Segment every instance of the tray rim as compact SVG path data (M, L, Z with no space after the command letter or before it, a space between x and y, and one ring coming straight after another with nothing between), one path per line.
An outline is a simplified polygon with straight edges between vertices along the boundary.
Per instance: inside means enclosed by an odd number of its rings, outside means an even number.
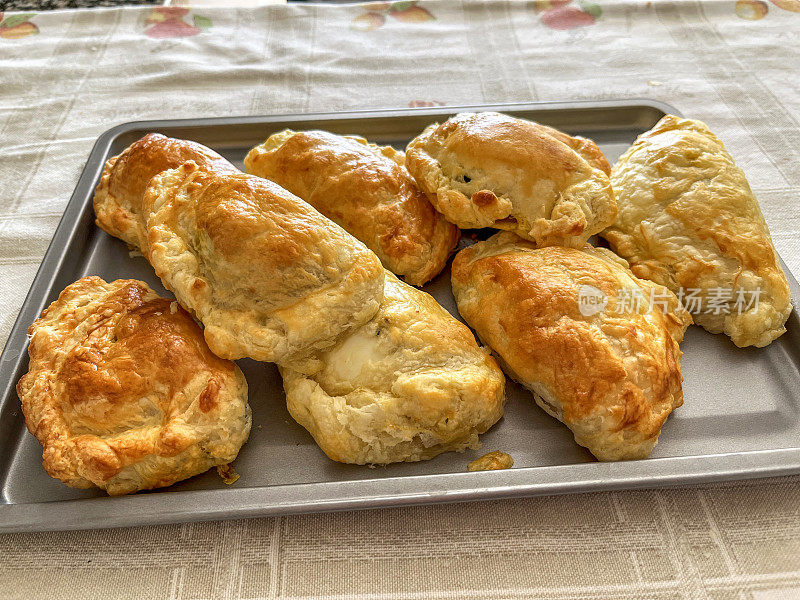
M190 127L204 124L227 125L260 124L267 119L271 122L300 121L315 121L325 119L343 120L370 117L395 117L407 115L442 116L465 111L475 111L532 110L537 109L555 112L574 109L631 108L643 107L659 109L666 114L684 115L669 103L647 98L625 98L627 99L562 101L556 102L544 101L454 105L431 107L418 107L371 109L360 109L336 112L282 113L262 115L250 115L223 117L207 117L129 121L109 128L99 136L90 155L91 159L99 145L103 144L106 150L113 139L131 130L164 127Z
M0 533L104 528L385 507L631 489L672 487L703 483L771 477L800 473L800 447L649 459L640 461L542 466L481 473L453 473L392 477L367 480L333 481L245 488L185 491L162 491L127 496L26 503L0 502ZM441 116L469 110L542 110L651 108L681 116L678 110L666 103L643 98L617 100L511 103L310 113L131 121L109 128L97 138L18 314L0 358L0 414L5 411L16 380L15 375L27 352L27 328L49 299L53 278L60 270L66 254L61 251L69 245L102 170L105 157L116 137L138 129L261 124L300 121L336 120L412 116ZM787 269L787 275L794 290L798 284ZM5 425L0 421L0 435Z
M746 480L800 473L800 448L651 459L636 461L520 468L504 471L455 473L394 477L374 480L323 482L243 488L237 490L159 491L143 494L38 503L0 505L0 533L52 531L109 528L248 518L471 501L481 501L633 489L671 488L733 480ZM660 473L647 479L630 475L631 468L643 464L660 463ZM572 474L576 470L586 471L586 479L564 481L563 474ZM184 494L191 494L194 510L186 509ZM367 495L353 491L366 484L373 490ZM513 480L529 474L536 480L522 483ZM232 508L229 493L238 492L236 506ZM320 499L315 492L321 487L327 495ZM775 455L780 455L783 464L775 465ZM156 504L160 505L158 513L151 510ZM58 521L54 524L51 519L56 514ZM713 465L715 472L707 471Z

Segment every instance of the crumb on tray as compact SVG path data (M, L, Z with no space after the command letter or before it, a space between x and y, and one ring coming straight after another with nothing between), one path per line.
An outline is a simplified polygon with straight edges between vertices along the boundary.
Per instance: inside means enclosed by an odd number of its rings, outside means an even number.
M468 464L468 471L477 471L498 470L511 468L514 463L513 458L508 454L501 451L492 451L476 459Z
M240 477L231 464L217 466L217 471L219 475L223 480L226 485L231 485L237 481Z

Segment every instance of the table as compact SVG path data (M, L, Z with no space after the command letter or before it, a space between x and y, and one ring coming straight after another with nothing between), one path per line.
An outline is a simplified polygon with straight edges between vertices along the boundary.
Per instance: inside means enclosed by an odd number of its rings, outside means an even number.
M550 2L432 2L336 6L292 5L246 9L199 8L165 15L168 25L153 28L153 7L41 12L0 29L0 341L5 340L95 138L111 125L130 120L515 101L604 99L642 97L665 101L688 115L708 122L746 171L761 202L777 248L796 275L800 269L800 49L798 0ZM349 598L549 598L763 600L800 597L800 477L678 488L111 530L0 536L0 598L140 599Z

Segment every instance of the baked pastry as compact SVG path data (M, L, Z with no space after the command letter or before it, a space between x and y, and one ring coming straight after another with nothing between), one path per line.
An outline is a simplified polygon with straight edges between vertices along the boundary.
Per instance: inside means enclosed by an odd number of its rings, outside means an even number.
M703 122L667 115L652 129L640 136L614 167L611 178L619 203L619 214L615 223L601 234L618 254L627 260L636 275L659 283L678 293L696 322L712 333L725 332L737 346L765 346L786 331L784 325L791 311L789 287L758 203L742 170L736 165L722 143Z
M441 124L432 124L407 146L406 166L436 207L449 220L462 228L492 227L511 231L540 245L564 245L580 248L589 237L613 223L616 213L616 203L608 177L603 170L607 163L596 145L582 138L570 140L569 136L532 122L497 113L460 113Z
M98 277L86 277L68 286L30 327L30 370L16 385L29 431L44 445L43 466L50 475L75 488L99 487L113 495L166 486L234 460L249 436L251 417L246 380L236 364L212 355L197 324L176 302L160 297L141 281L119 280L107 283Z
M435 276L443 269L460 236L459 230L438 213L403 165L404 155L390 146L379 147L357 137L337 135L322 131L297 132L286 130L271 136L264 144L251 149L244 161L247 172L273 181L300 197L363 242L378 255L384 266L412 285L421 285Z
M331 346L338 336L369 321L377 311L383 294L384 275L380 260L360 242L303 201L271 181L247 174L209 171L190 161L175 169L165 171L154 177L143 198L143 214L148 214L146 256L167 288L203 323L206 341L219 357L231 359L246 357L269 362L282 362L317 349Z
M679 344L691 319L672 292L651 282L635 278L623 261L608 250L586 246L582 249L563 247L538 247L505 231L461 251L452 262L452 288L461 314L498 356L506 373L532 391L538 405L571 428L577 443L589 449L600 460L636 459L648 456L658 439L662 425L672 411L683 403Z
M295 420L308 430L325 453L335 461L359 464L381 464L429 459L445 451L479 447L478 435L489 429L503 415L505 378L488 351L479 347L469 329L454 318L429 295L400 281L387 270L384 298L379 311L371 321L342 338L335 347L308 360L280 367L289 411Z
M142 196L151 179L162 171L178 167L190 159L200 166L219 172L239 172L234 166L221 156L207 147L191 141L170 138L157 133L151 133L138 140L118 155L107 161L94 196L94 207L97 225L109 234L119 238L135 248L141 248L145 236L142 229L144 223L140 218Z
M593 167L603 171L606 175L610 175L611 171L611 167L606 157L593 140L579 136L572 136L554 128L545 125L537 124L542 131L568 146L576 152L583 158Z

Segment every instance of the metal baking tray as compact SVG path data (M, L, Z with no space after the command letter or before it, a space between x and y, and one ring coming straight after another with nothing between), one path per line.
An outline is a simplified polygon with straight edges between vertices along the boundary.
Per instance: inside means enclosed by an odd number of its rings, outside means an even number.
M800 473L800 325L796 311L789 318L786 334L765 349L738 349L725 337L691 326L682 345L685 404L670 417L649 460L600 464L574 442L569 430L539 409L530 394L509 380L507 415L484 436L482 450L443 454L433 460L375 468L338 464L326 458L306 431L290 418L276 367L248 360L238 361L248 380L253 417L253 430L234 465L242 478L227 487L213 471L159 491L111 498L98 491L74 490L47 476L41 465L41 446L26 430L14 385L27 368L26 328L65 286L85 275L141 279L166 294L146 260L130 256L126 245L95 227L91 199L105 160L151 130L209 145L239 166L247 150L281 128L319 128L339 133L358 133L375 142L402 147L428 124L463 110L498 110L593 138L612 161L666 112L678 112L665 104L644 100L579 103L539 103L340 113L138 122L117 126L100 136L94 147L18 317L0 362L0 532L106 527L536 495L661 486ZM496 448L512 454L515 468L504 471L468 473L467 462ZM448 271L424 288L457 317L449 282ZM798 284L787 271L793 298L798 299Z

